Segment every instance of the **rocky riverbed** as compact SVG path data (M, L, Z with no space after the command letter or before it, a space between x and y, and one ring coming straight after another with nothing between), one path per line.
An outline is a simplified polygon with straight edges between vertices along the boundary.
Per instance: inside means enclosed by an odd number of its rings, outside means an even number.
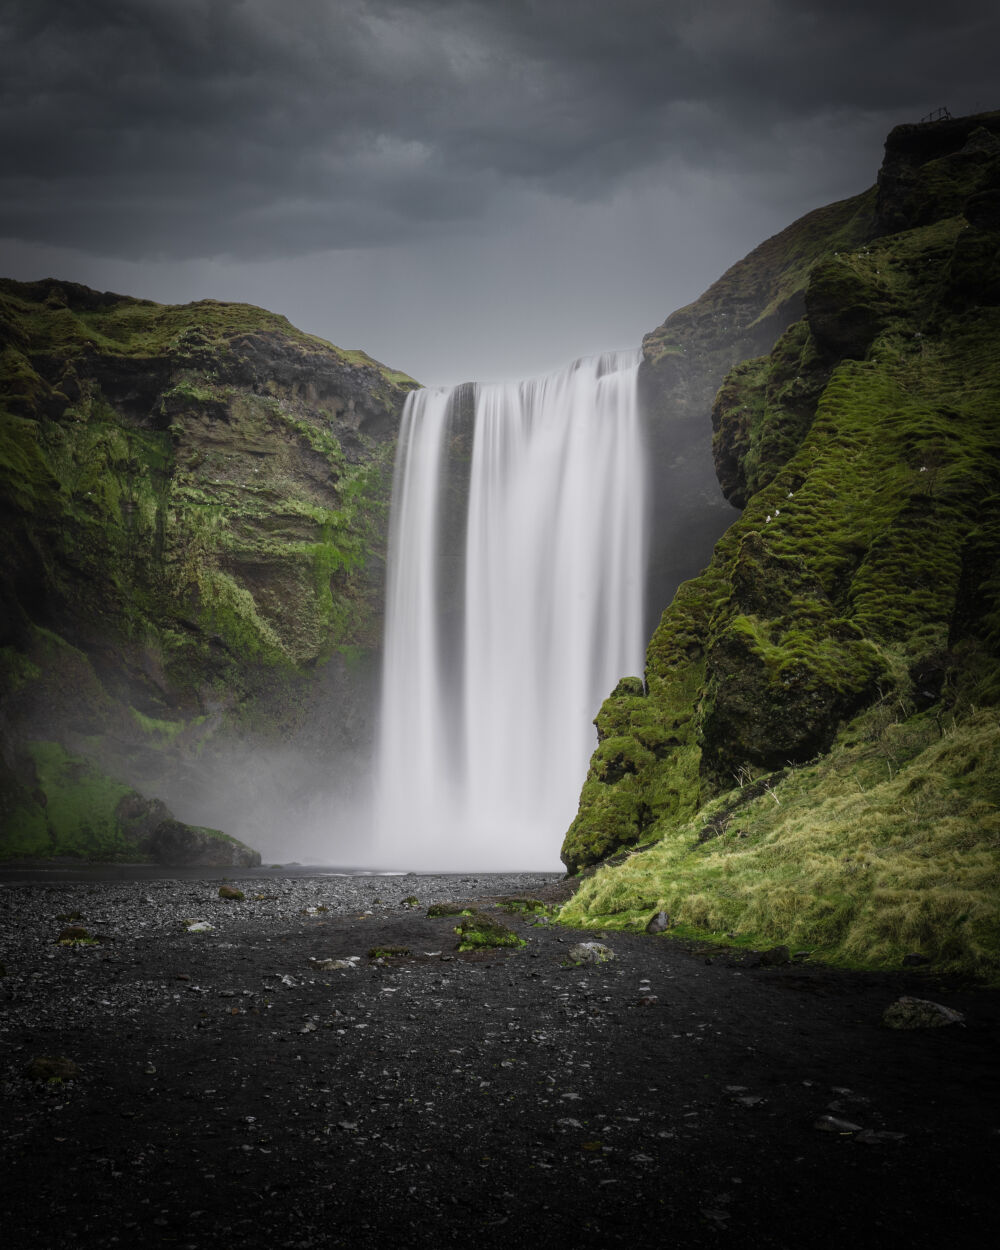
M996 992L940 983L924 968L889 974L847 974L800 962L772 966L647 935L606 935L614 959L581 966L568 957L575 942L599 938L559 927L543 912L504 911L504 897L558 898L567 889L555 876L256 876L230 882L245 898L226 902L213 879L12 881L0 887L0 1028L2 1229L7 1250L149 1246L189 1250L440 1245L578 1247L634 1242L781 1247L883 1243L919 1247L996 1232L995 1180L1000 1154L997 1052L1000 1000ZM459 952L455 917L428 917L430 904L463 901L510 926L525 945ZM962 1025L898 1031L881 1024L885 1008L905 993L935 1000L965 1014Z

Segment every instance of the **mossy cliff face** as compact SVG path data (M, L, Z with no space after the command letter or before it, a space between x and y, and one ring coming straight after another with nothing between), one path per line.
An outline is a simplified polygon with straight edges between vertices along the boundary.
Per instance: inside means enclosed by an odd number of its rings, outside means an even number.
M706 571L680 588L649 643L644 681L621 682L596 719L600 740L562 856L573 872L638 842L659 845L619 867L603 868L577 895L572 916L593 923L644 923L655 906L698 931L743 930L749 940L796 938L861 961L894 957L909 943L993 976L1000 967L1000 932L994 901L1000 873L995 824L999 779L994 708L1000 697L1000 429L1000 301L996 268L1000 254L1000 114L893 132L872 220L881 234L849 247L839 225L824 248L815 239L803 274L802 311L768 354L739 363L721 385L714 407L715 449L723 488L745 511L723 536ZM975 743L963 776L940 748L948 735ZM937 850L934 839L955 820L965 825L965 860L951 837ZM929 882L952 879L947 905ZM852 805L864 805L868 819L855 821ZM856 867L884 859L879 873Z
M781 335L803 315L805 286L812 268L837 239L845 248L860 246L874 231L875 190L813 212L758 247L733 267L695 302L675 312L659 327L644 338L638 390L647 425L651 474L651 599L657 613L681 582L699 573L709 559L714 543L734 519L726 502L743 507L726 480L738 473L737 460L730 468L713 459L711 416L715 394L734 364L770 351Z
M238 739L356 746L366 733L366 662L380 636L386 519L395 434L405 392L417 384L356 352L343 352L296 330L282 318L252 307L207 301L173 308L53 282L0 282L0 503L6 545L0 575L0 672L5 719L0 731L8 778L5 829L46 824L29 743L55 742L116 778L160 790L184 779L193 763L207 777L206 748Z

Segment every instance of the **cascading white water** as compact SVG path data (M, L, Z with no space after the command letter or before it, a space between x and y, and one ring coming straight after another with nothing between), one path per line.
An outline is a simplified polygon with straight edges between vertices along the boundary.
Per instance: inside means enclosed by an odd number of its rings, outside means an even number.
M392 507L385 655L377 781L375 855L379 866L433 870L558 869L561 839L572 818L596 738L591 720L621 675L643 671L644 471L636 395L637 353L615 353L576 362L563 372L522 383L413 392L403 414ZM464 534L454 534L456 501L465 504ZM471 467L467 465L469 416L473 429Z

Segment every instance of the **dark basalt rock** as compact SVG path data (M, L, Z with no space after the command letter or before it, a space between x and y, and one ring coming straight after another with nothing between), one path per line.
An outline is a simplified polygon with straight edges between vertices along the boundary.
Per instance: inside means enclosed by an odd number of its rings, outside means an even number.
M255 867L261 864L261 854L220 831L186 824L172 819L161 822L150 839L150 851L156 862L169 866L242 867Z

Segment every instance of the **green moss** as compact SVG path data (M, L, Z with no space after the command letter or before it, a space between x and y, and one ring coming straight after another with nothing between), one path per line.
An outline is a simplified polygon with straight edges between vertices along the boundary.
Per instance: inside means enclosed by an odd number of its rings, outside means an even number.
M174 741L184 730L186 726L184 720L163 720L147 716L134 707L129 707L129 713L144 735L148 736L151 740L162 743L169 743Z
M428 918L437 918L467 915L471 915L473 910L466 905L461 903L449 903L445 902L431 905L427 911Z
M546 913L552 910L549 905L540 900L528 897L517 897L500 900L497 904L499 909L511 914L523 914Z
M3 311L16 320L42 349L57 349L64 355L94 351L129 358L148 358L167 355L196 366L202 363L205 355L245 335L275 335L306 349L331 352L347 364L366 367L386 375L393 384L411 388L417 383L399 371L387 370L364 352L341 349L295 328L285 317L254 306L207 299L184 305L168 305L93 292L71 283L19 283L4 279L0 281Z
M455 930L460 940L458 946L459 951L469 951L494 948L521 947L527 944L518 935L499 921L479 911L465 916Z
M37 777L37 810L23 813L6 824L0 846L0 858L42 855L66 856L105 861L128 858L130 850L116 815L116 808L123 797L131 792L128 787L114 781L83 759L70 755L58 744L51 742L34 742L28 747Z

